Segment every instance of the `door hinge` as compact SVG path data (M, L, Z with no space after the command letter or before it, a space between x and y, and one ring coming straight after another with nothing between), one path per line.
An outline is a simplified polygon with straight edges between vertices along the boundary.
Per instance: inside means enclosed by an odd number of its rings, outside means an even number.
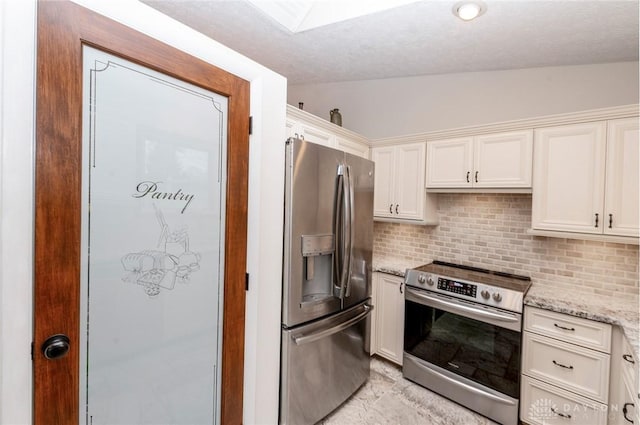
M249 289L249 281L250 277L249 273L246 273L245 288L246 291L250 290Z
M252 135L253 123L253 118L251 115L249 118L249 135Z

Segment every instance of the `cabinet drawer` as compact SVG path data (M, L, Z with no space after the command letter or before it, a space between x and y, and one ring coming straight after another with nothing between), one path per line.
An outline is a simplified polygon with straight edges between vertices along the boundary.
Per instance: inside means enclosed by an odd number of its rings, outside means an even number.
M603 323L546 310L530 307L525 307L524 329L533 332L585 347L601 351L606 353L610 353L611 345L611 325Z
M520 419L527 424L534 425L568 424L585 425L607 425L607 406L593 401L529 377L523 375L522 379L521 394Z
M523 333L523 373L531 377L537 378L590 398L602 403L607 403L608 397L610 356L606 354L528 332Z

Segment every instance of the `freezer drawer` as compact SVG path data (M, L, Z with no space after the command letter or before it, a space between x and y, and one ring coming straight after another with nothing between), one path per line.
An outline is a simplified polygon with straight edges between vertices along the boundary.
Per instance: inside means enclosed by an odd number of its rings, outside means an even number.
M367 301L348 310L319 321L291 329L283 329L282 336L280 405L280 423L297 425L314 424L327 415L345 401L367 380L370 370L369 340L370 330L370 313L372 308Z

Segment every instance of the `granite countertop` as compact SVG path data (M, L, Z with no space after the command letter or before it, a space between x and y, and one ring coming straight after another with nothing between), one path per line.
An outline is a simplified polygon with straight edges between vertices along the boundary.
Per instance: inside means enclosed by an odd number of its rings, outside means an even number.
M524 304L527 305L596 321L620 326L635 353L637 359L640 359L640 342L639 327L640 321L639 300L637 295L625 294L609 296L598 294L579 292L542 285L533 283L524 300Z
M419 263L415 260L411 260L386 256L377 256L373 258L372 267L374 272L378 272L404 277L407 269L410 268L415 268L431 262L431 260L427 260Z

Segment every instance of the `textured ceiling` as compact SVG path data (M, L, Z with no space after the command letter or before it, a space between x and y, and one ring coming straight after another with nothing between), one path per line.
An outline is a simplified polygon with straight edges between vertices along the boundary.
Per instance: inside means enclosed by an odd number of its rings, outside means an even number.
M141 0L147 4L275 71L286 77L291 85L449 73L630 61L638 61L638 0L615 1L559 0L546 1L504 0L485 0L488 12L472 22L462 22L450 12L457 1L425 0L386 11L298 33L291 33L244 0Z

